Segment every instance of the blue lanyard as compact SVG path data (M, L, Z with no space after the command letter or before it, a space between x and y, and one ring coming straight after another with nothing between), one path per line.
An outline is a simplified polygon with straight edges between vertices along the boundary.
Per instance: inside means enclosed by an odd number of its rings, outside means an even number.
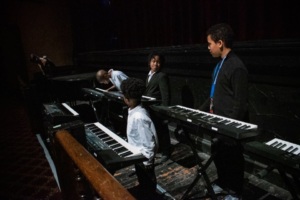
M218 63L214 70L213 81L212 88L211 86L210 98L213 98L214 93L215 89L216 81L218 77L219 72L222 66L225 59L226 59L226 55L222 60L222 61Z

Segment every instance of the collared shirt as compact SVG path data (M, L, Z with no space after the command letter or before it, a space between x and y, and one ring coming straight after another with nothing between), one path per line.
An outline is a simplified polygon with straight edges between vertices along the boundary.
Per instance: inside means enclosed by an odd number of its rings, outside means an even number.
M153 123L149 116L148 112L140 105L139 105L134 108L128 110L128 114L127 133L128 143L141 149L141 153L149 160L144 162L145 166L153 163L156 152L158 148L158 141L156 131Z
M148 81L147 79L148 83L149 83L152 77L156 72L149 71L148 76Z
M111 70L111 76L110 80L116 87L120 92L121 90L121 85L122 81L128 78L129 77L125 74L123 72L111 69L110 72Z

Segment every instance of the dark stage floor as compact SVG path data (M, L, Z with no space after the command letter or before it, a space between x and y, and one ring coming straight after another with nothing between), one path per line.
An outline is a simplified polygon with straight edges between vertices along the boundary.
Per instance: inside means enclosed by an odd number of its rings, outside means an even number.
M186 190L197 176L198 172L198 166L195 161L195 159L189 146L178 142L174 139L172 139L173 152L170 160L161 164L159 157L156 161L156 174L158 183L157 192L166 194L156 198L160 199L181 199ZM263 200L280 199L285 200L292 199L290 194L287 190L277 186L267 181L245 172L245 185L243 197L244 200ZM134 174L134 167L131 166L116 172L115 177L129 190L135 187L138 183ZM205 195L205 183L202 175L201 178L193 188L190 195L196 194L192 198L200 197ZM213 162L206 171L211 181L217 178L216 175L216 170ZM203 164L208 160L208 154L199 153L199 157L203 159ZM140 197L140 199L145 199L145 197Z

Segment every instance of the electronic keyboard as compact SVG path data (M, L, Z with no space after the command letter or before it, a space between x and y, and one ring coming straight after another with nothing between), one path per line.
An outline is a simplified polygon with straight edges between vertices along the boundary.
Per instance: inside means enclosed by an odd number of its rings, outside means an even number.
M66 123L71 121L78 120L80 119L79 114L72 108L67 104L65 103L53 103L49 104L43 104L44 108L44 112L46 116L46 117L50 122L53 125L61 124L62 123Z
M88 150L96 158L110 171L114 171L127 166L147 160L147 158L142 155L140 150L141 149L131 145L119 136L98 122L95 123L87 124L85 126Z
M267 174L275 169L278 171L283 181L292 195L293 199L299 199L299 195L300 195L299 191L300 185L299 179L300 175L300 145L291 142L276 138L274 138L266 142L262 142L254 141L246 143L244 147L245 153L248 157L260 162L266 165L267 167L256 174L260 177L264 177Z
M269 161L264 164L271 164L268 162L276 163L276 165L280 165L285 166L290 169L287 171L298 171L299 176L300 174L300 145L287 141L278 138L274 138L266 142L260 142L256 141L250 142L245 144L245 150L257 156L262 157L264 161L270 160Z
M234 139L239 140L248 138L253 137L258 135L257 125L225 117L217 115L190 108L179 105L173 106L160 106L154 105L149 107L157 112L166 116L170 119L173 119L187 123L189 123L197 126L217 133L218 134Z
M107 91L99 88L95 88L97 91L102 92L105 96L107 98L111 100L117 101L123 103L124 105L124 95L119 91ZM143 95L141 101L143 105L149 105L154 104L159 102L161 101L156 99L156 98Z
M89 96L90 97L91 97L95 99L102 99L105 95L104 96L103 92L99 92L98 90L90 88L82 88L83 93Z

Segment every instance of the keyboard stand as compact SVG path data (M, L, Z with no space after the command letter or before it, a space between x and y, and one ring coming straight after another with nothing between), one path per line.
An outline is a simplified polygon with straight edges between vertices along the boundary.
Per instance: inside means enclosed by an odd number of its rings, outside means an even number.
M292 184L289 180L284 170L282 169L277 168L278 171L287 187L292 196L294 200L299 200L298 194L297 193ZM296 185L299 186L299 178L297 179L298 178L294 175L291 177L293 177L293 181L294 180Z
M108 108L105 101L107 100L103 98L95 99L92 98L87 95L85 96L88 98L89 104L92 107L94 115L98 123L99 122L105 125L106 125L110 124L108 122L108 117L107 112L108 114ZM101 107L100 108L95 105L95 103L99 103L99 102L101 103Z
M300 172L299 169L299 165L294 165L300 162L300 158L294 160L290 157L280 158L280 156L284 156L285 152L278 149L273 149L267 145L267 146L261 145L264 144L259 142L255 141L246 144L245 148L248 155L252 156L256 161L256 159L260 162L267 164L267 168L262 170L261 172L256 175L260 178L263 178L265 175L274 170L278 171L281 177L282 181L283 181L294 200L299 200L300 195L299 191L300 181L299 176ZM269 154L265 154L265 152L269 152ZM277 160L274 156L278 156ZM288 177L289 174L291 178ZM284 161L286 164L285 166Z
M99 119L100 121L99 115L98 117L96 106L95 108L94 102L90 97L89 99L89 104L90 104L92 108L97 121L100 122Z
M196 194L197 193L193 194L189 195L189 194L193 188L197 183L202 176L207 186L208 194L206 195L201 197L193 198L194 199L206 199L209 197L213 200L217 200L217 196L213 190L211 181L210 180L206 172L207 168L209 167L213 160L215 156L215 152L212 152L211 156L209 158L206 162L205 164L202 164L201 160L197 152L195 145L192 141L189 135L190 134L185 131L184 130L184 134L187 140L188 144L191 148L194 156L195 156L198 167L197 171L197 175L193 181L185 192L181 198L181 200L185 200L190 198ZM215 138L213 139L212 140L212 145L214 145L219 141L217 140L219 139ZM198 134L200 128L198 126L197 131Z

